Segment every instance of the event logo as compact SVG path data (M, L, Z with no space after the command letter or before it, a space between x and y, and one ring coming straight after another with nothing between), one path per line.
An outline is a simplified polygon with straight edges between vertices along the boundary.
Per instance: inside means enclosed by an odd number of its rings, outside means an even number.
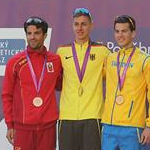
M0 39L0 65L6 65L7 62L10 57L18 53L19 52L23 51L25 48L26 43L24 39Z
M7 62L9 58L24 50L25 49L27 45L26 36L23 28L0 28L0 59L0 76L4 76L5 68ZM48 28L47 39L46 37L44 45L49 49L51 36L52 29L50 28Z
M146 46L145 44L140 41L136 42L133 42L134 45L138 47L143 51L149 54L150 54L150 46ZM121 48L114 43L115 42L107 42L107 44L106 44L108 48L112 50L114 52L118 51L118 50ZM101 43L102 43L102 42L101 41Z

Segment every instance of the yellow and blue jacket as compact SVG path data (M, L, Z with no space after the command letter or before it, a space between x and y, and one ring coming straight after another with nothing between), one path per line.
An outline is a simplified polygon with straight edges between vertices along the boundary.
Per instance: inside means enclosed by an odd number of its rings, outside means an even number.
M143 52L138 48L136 48L134 55L133 55L126 73L126 76L122 90L120 92L118 85L117 64L117 57L118 53L114 53L109 55L107 60L106 75L106 97L104 111L102 119L102 122L106 124L114 125L129 126L138 127L142 127L142 128L146 126L150 127L150 120L149 116L146 120L146 94L147 96L148 101L150 104L150 56L147 54ZM120 61L119 66L120 64L121 68L120 74L122 75L123 70L127 62L127 60L133 48L131 48L126 50L121 48L120 53ZM121 105L117 104L115 100L118 95L119 95L123 96L124 100L124 101ZM150 115L150 110L149 113Z
M108 55L110 51L104 46L100 44L93 42L91 42L91 49L86 69L82 83L80 83L76 70L74 61L73 57L71 44L59 47L57 51L57 54L59 54L61 58L63 69L63 82L61 95L60 100L60 120L72 120L93 119L101 119L104 105L103 96L103 91L102 76L104 61ZM81 68L87 47L89 42L87 42L81 45L75 42L75 46L78 59L80 68ZM81 96L78 95L78 91L80 86L84 87L83 88L83 95Z

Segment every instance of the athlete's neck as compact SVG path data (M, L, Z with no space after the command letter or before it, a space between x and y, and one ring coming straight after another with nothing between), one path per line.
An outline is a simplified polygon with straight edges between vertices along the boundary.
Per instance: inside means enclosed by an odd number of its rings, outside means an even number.
M43 51L44 47L45 46L39 46L41 47L33 48L31 47L29 48L36 52L40 52Z
M83 40L75 39L75 42L81 45L82 45L91 39L88 39L90 38Z
M133 46L133 43L131 43L126 46L120 47L123 49L127 50L131 48L133 48L134 44Z

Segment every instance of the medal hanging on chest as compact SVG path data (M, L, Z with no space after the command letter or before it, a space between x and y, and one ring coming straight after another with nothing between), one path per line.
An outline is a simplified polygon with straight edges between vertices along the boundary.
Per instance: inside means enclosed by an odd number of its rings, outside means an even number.
M82 81L84 76L87 65L88 59L90 52L91 46L90 42L89 44L86 51L83 62L81 69L80 70L79 62L77 56L75 45L74 41L72 44L72 50L75 66L76 70L80 83L78 90L78 96L82 96L84 92L84 89L82 85Z
M39 81L39 84L38 82L34 71L33 68L31 61L27 52L26 50L26 56L29 67L30 72L32 77L35 88L37 92L37 96L33 98L32 102L35 107L39 107L43 105L43 99L38 95L40 90L41 86L44 76L44 74L46 66L46 55L45 57L43 65L42 70Z
M131 59L135 51L135 47L133 47L133 49L129 57L128 57L126 65L124 67L122 75L120 75L121 66L119 61L120 57L120 52L118 53L117 58L117 74L118 78L119 90L121 91L122 88L124 84L126 76L127 70L129 66ZM118 105L120 105L124 103L124 97L121 95L117 95L115 100Z

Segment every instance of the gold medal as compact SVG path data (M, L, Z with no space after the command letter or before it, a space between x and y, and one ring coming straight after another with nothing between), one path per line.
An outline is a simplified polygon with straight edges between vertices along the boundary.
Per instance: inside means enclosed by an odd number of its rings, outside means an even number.
M123 104L124 100L123 96L122 95L118 95L116 98L116 103L119 105Z
M78 95L81 96L82 96L83 92L83 87L81 85L78 90Z
M40 107L43 103L43 101L41 97L35 97L33 100L33 105L36 107Z

